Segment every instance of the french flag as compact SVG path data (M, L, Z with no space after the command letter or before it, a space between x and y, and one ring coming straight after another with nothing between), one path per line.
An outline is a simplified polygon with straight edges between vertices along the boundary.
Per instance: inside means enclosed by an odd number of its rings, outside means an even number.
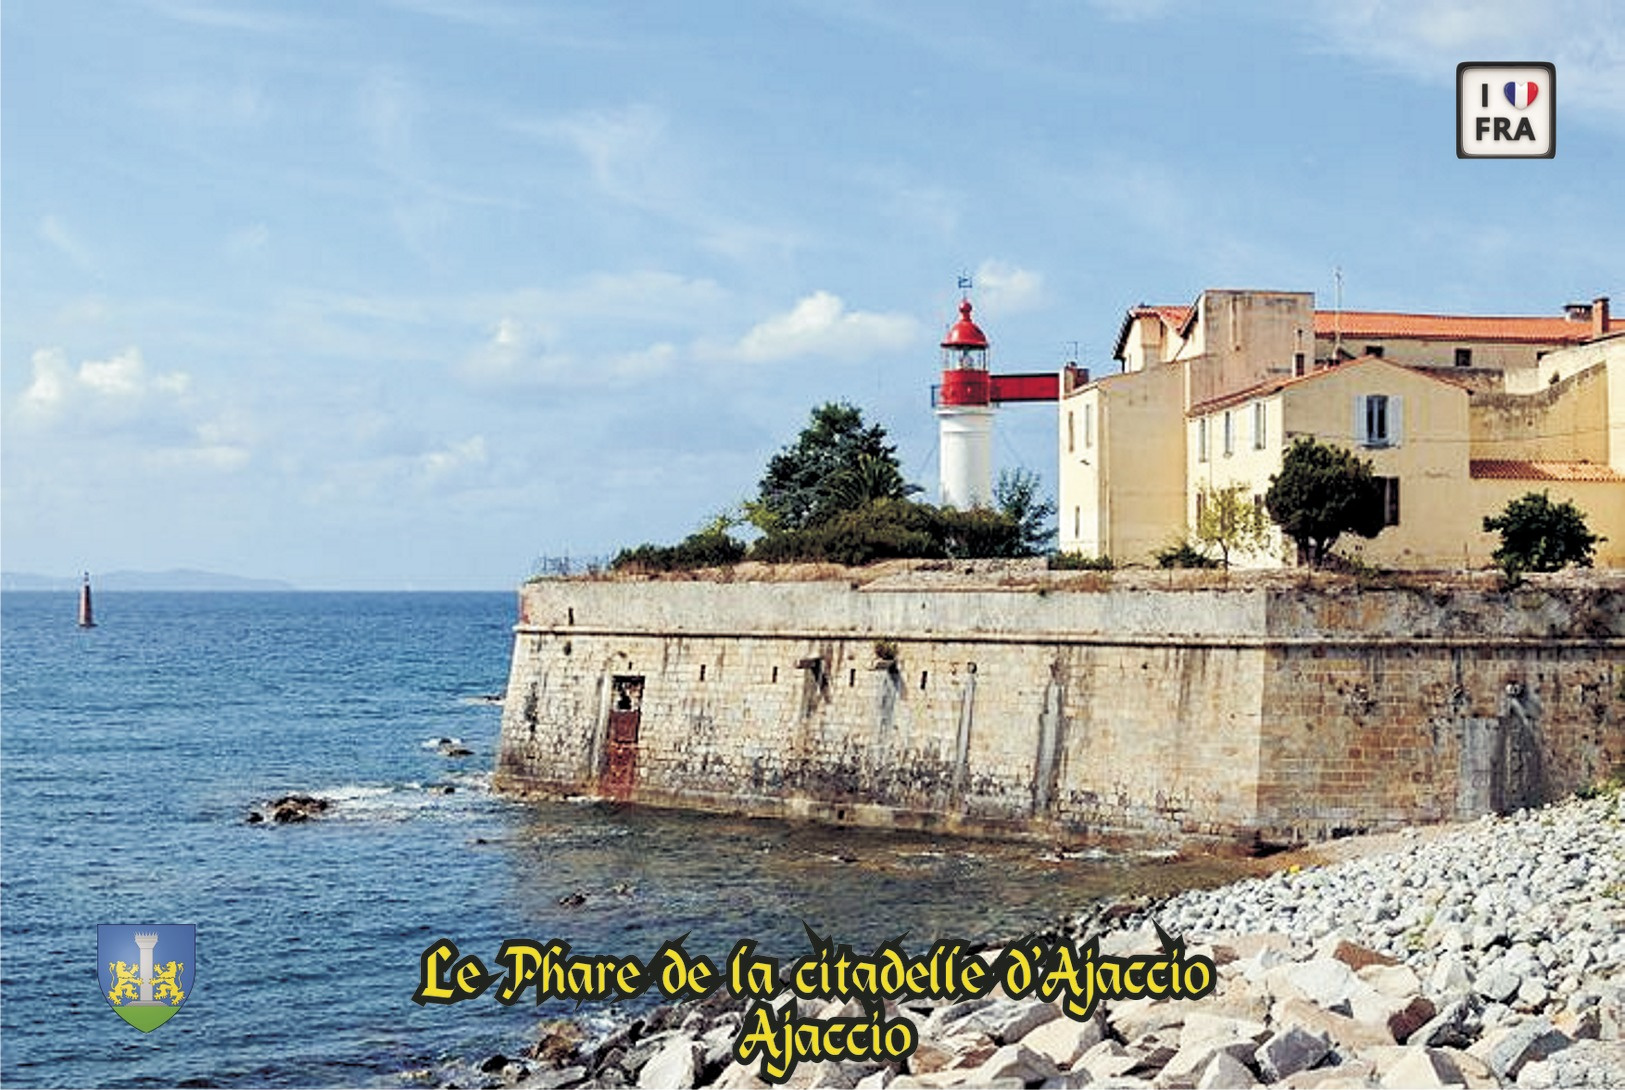
M1509 103L1519 110L1525 109L1538 98L1538 86L1532 82L1507 82L1504 87L1504 94Z

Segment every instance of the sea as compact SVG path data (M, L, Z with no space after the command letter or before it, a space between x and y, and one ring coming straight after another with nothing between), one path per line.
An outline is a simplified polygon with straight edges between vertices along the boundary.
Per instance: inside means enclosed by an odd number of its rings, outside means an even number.
M944 937L984 943L1042 928L1087 903L1215 884L1236 873L1225 861L876 833L657 810L593 800L523 803L490 793L516 610L514 593L100 593L95 629L76 627L76 593L4 592L0 599L0 1077L6 1087L387 1087L425 1084L452 1062L518 1052L544 1019L573 1018L600 1029L632 1006L496 1003L493 993L451 1005L415 1004L423 952L442 937L491 966L504 939L563 940L574 953L650 957L669 939L720 964L743 937L786 964L809 951L808 930L863 951L901 935L910 952ZM124 1022L104 996L98 973L97 925L193 925L192 985L176 1015L148 1034ZM332 799L327 813L305 824L252 823L250 815L289 793Z

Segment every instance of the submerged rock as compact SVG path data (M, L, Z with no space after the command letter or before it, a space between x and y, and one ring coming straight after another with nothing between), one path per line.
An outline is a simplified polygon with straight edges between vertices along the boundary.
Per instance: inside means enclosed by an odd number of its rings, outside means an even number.
M249 824L257 824L269 821L276 824L303 823L326 812L335 804L329 799L307 795L289 794L269 803L263 810L257 809L250 812L244 820Z

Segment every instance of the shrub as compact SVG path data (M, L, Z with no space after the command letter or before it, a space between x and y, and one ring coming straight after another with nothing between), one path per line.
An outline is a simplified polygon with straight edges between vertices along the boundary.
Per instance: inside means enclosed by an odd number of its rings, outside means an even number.
M759 540L751 550L752 559L768 562L822 561L857 566L885 559L906 558L946 558L937 523L938 513L934 507L898 499L876 501L861 509L845 512L805 529L771 533Z
M1018 520L1003 512L979 507L966 510L950 508L937 509L934 527L937 542L945 555L955 559L1018 557L1028 555L1023 540L1023 530Z
M749 552L752 559L765 562L829 562L857 566L887 559L961 559L1021 556L1022 529L1015 518L984 507L961 511L897 498L874 500L863 507L841 513L798 530L778 530L759 539Z
M1220 562L1197 549L1187 541L1182 541L1176 544L1170 545L1154 554L1159 567L1165 569L1183 568L1202 569L1212 569L1220 566Z
M1049 555L1046 566L1051 570L1075 570L1108 571L1115 569L1115 563L1110 556L1090 556L1077 552L1060 552Z
M1501 543L1492 556L1511 582L1516 582L1523 572L1553 572L1572 564L1581 567L1591 567L1596 544L1605 539L1590 532L1580 511L1569 501L1554 505L1546 493L1532 492L1509 502L1501 515L1483 518L1483 530L1500 533Z
M745 559L746 546L723 530L713 527L697 532L673 546L646 544L623 550L610 562L612 570L625 571L665 572L731 565Z

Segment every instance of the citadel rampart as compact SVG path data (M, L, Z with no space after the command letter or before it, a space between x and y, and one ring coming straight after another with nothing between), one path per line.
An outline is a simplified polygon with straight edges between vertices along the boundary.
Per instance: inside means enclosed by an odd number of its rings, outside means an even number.
M655 805L977 834L1059 837L1154 834L1286 843L1413 823L1465 818L1553 799L1612 774L1625 760L1625 579L1600 575L1501 592L1484 584L1373 590L1335 581L1306 584L1280 577L1169 589L1147 574L1137 584L1036 573L1017 587L921 572L869 582L541 581L523 587L495 784L503 791L550 796L604 795Z

